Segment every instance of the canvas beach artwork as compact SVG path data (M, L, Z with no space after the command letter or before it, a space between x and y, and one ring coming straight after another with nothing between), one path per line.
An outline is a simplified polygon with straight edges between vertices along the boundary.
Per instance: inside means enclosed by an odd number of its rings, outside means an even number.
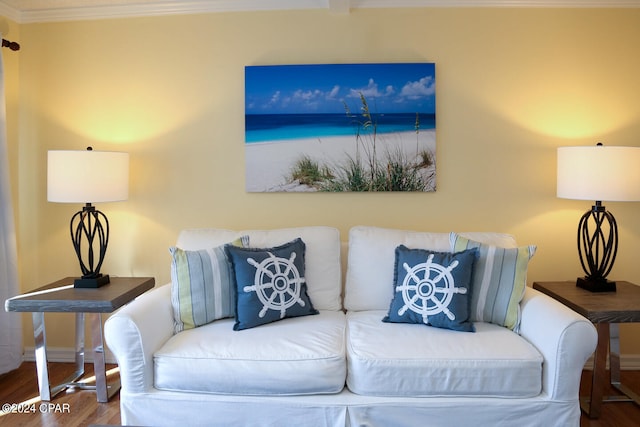
M250 192L320 192L399 191L430 192L436 190L436 130L435 63L386 63L381 64L270 65L245 67L245 144L246 190Z

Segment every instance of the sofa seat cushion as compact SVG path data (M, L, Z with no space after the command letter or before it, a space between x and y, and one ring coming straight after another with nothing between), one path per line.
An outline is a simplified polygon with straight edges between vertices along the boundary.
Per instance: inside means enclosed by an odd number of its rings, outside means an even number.
M233 319L223 319L195 329L186 330L171 337L154 355L155 387L163 390L242 395L297 395L340 392L344 387L346 375L345 336L345 315L340 311L321 311L317 316L290 318L256 328L239 331L233 331Z
M516 398L538 396L541 391L543 357L530 343L509 329L493 324L481 322L475 323L476 333L466 333L416 324L391 324L380 321L387 312L378 310L356 312L347 312L347 350L348 368L347 385L352 392L363 395L416 397L429 396L474 396Z

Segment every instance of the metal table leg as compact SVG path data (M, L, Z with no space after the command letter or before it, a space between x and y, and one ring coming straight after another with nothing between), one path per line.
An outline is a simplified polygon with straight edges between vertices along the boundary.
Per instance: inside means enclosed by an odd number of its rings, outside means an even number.
M35 354L38 383L41 400L48 401L68 386L73 383L84 374L84 313L76 313L75 361L76 367L75 372L64 380L61 384L51 387L49 382L48 367L46 345L46 332L43 312L33 312L32 315L34 331L35 345Z
M94 363L94 371L96 382L96 390L98 402L104 403L120 389L120 379L110 383L107 382L106 374L104 348L101 313L88 313L91 324L91 332Z
M610 382L613 387L625 395L623 396L610 396L604 399L605 402L613 402L617 401L628 402L634 402L640 406L640 395L629 389L628 387L621 383L620 374L620 350L619 325L613 322L610 326L610 341L609 348L610 370Z

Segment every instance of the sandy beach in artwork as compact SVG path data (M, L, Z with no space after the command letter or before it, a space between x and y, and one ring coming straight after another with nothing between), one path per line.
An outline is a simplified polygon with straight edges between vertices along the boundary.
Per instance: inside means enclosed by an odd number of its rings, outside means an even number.
M246 190L250 192L306 191L293 186L289 177L292 169L300 158L307 156L320 164L328 165L333 167L345 164L350 157L355 158L357 149L355 136L339 136L308 139L270 141L262 143L245 143L246 175ZM378 134L376 138L376 158L381 159L389 152L395 152L400 149L408 159L413 159L419 151L426 150L431 152L434 160L436 147L435 130L425 130L418 133L412 132L405 132ZM367 158L360 145L360 154L362 158ZM371 145L370 138L365 137L369 148Z

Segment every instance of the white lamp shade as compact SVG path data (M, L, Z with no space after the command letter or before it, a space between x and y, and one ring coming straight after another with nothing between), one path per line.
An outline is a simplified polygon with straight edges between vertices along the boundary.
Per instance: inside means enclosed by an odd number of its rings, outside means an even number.
M48 152L48 171L47 175L48 201L68 203L88 203L121 201L128 199L129 175L129 153L86 150L87 151L74 151L56 150Z
M559 147L557 153L557 196L561 198L598 201L640 201L640 147L588 146L584 147Z

